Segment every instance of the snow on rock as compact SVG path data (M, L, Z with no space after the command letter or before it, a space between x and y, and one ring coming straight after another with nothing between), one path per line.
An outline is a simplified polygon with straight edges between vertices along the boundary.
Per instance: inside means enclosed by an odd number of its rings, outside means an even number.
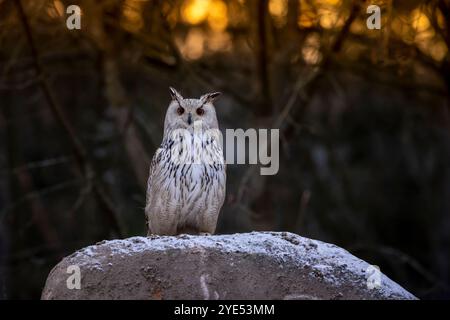
M383 274L378 274L369 264L334 245L306 238L288 232L253 232L241 234L204 236L182 235L174 237L166 236L134 237L122 240L103 241L80 250L62 260L49 274L42 295L42 299L416 299L413 295ZM67 283L75 281L73 269L68 266L78 266L81 274L80 289L69 289Z

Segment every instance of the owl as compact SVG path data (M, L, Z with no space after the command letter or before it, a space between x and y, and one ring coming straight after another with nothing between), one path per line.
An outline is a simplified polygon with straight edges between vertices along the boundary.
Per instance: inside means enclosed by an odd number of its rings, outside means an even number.
M213 234L216 228L218 216L224 201L226 186L226 166L223 155L222 142L213 101L221 94L217 92L205 94L198 99L185 99L174 89L170 87L171 99L165 118L163 139L161 145L154 154L150 167L147 187L145 213L148 227L148 234L169 235L186 234Z

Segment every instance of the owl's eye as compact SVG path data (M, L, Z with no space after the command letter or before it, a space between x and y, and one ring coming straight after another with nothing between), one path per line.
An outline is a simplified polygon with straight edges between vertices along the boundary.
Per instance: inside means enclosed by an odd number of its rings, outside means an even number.
M198 108L197 110L196 108L196 113L200 116L202 116L205 112L203 108Z
M182 115L185 111L185 109L184 108L180 106L180 107L177 108L177 111L178 115Z

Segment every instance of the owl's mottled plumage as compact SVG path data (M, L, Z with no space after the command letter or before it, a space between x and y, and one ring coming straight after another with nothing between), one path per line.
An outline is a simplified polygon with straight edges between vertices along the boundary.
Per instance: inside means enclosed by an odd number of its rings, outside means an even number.
M175 89L171 88L172 100L168 108L165 119L163 141L152 159L147 188L147 197L145 210L149 234L170 235L185 233L214 233L216 227L217 219L225 197L226 168L218 128L218 124L215 109L212 103L219 93L204 94L200 99L184 99Z

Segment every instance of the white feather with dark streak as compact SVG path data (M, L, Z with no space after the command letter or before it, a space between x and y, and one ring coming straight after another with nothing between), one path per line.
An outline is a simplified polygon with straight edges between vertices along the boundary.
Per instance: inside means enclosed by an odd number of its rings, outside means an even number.
M226 169L219 133L218 123L213 102L219 93L204 94L200 99L184 99L176 90L171 88L172 100L167 111L165 120L163 141L153 157L150 168L147 190L147 198L145 211L149 234L172 235L183 233L214 233L219 213L225 199ZM202 112L198 111L200 107Z

